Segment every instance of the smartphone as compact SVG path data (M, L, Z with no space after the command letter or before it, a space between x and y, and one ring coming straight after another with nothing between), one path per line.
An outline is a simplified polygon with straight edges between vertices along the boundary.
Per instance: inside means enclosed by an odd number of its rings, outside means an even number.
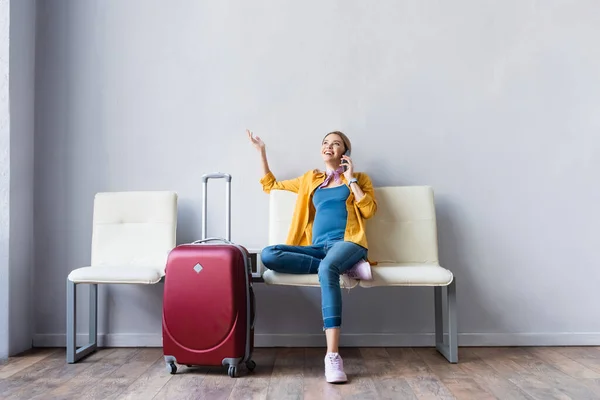
M343 154L346 156L351 157L351 153L350 150L345 150L347 151ZM344 163L342 164L344 171L346 171L348 167L346 163Z

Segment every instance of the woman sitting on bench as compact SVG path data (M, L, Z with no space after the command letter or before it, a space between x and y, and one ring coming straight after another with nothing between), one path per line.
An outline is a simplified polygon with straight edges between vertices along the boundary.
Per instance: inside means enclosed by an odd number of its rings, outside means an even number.
M347 136L339 131L328 133L322 141L321 154L325 164L325 171L311 170L294 179L278 181L269 169L264 142L247 130L248 137L261 155L263 176L260 181L266 194L273 190L288 190L298 194L292 221L286 243L266 247L261 253L262 264L267 268L280 273L295 274L318 274L321 290L322 311L327 344L327 353L325 357L325 374L327 382L334 383L347 381L338 347L340 334L342 307L340 275L344 274L352 278L366 280L372 279L370 266L367 260L367 243L364 220L374 216L377 206L371 181L367 174L354 171L354 165L350 156L351 144Z

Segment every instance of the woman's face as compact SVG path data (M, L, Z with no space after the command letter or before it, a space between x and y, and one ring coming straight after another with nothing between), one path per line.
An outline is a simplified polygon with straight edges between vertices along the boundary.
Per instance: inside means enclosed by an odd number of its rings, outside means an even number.
M346 148L342 139L339 135L335 134L330 134L325 137L322 143L322 156L324 161L339 161L344 153Z

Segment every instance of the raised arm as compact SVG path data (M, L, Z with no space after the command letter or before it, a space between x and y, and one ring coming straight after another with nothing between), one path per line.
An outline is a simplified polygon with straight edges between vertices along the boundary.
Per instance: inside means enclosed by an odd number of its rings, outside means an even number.
M263 176L271 172L268 163L266 153L266 148L265 144L260 137L254 135L250 130L246 129L247 134L249 139L253 145L259 152L261 159L261 163L263 172Z
M263 191L269 194L271 190L287 190L296 193L298 192L300 185L301 178L300 177L288 180L281 181L277 181L269 166L266 153L266 146L260 137L254 136L252 132L248 130L246 130L248 136L255 148L259 151L263 175L260 181L263 187Z

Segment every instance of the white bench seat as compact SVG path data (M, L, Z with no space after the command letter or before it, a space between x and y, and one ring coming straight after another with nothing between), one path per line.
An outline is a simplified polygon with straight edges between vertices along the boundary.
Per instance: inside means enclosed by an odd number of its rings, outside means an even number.
M447 286L452 282L453 278L452 272L438 265L433 264L387 263L381 263L372 267L373 280L369 281L360 281L353 279L340 279L340 286L343 288L354 288L359 285L363 287L394 286ZM275 285L301 286L312 287L319 287L318 274L285 274L267 270L262 276L265 283Z
M288 274L275 272L267 269L262 276L263 281L267 284L276 285L293 286L316 287L320 287L317 274ZM340 279L340 286L343 288L354 288L359 284L358 280L348 278L346 279Z
M77 284L85 283L92 284L117 284L121 283L126 284L154 284L160 282L164 275L164 267L131 266L125 265L115 265L111 266L101 266L103 267L93 266L81 267L71 272L68 277L68 280Z
M360 281L360 286L364 288L382 286L448 286L453 280L453 276L452 272L436 264L391 263L380 263L372 267L373 280L369 281Z
M378 209L374 217L366 221L369 249L367 258L377 264L372 266L373 280L367 281L358 281L346 278L340 279L343 288L355 288L359 286L365 288L392 286L415 286L434 287L434 298L435 344L438 351L453 363L458 363L456 293L456 278L452 272L441 265L438 259L438 245L436 217L433 190L427 186L375 187L375 195L378 205ZM294 210L296 194L286 191L274 190L270 192L269 245L285 243ZM318 274L284 274L266 270L259 264L259 271L266 285L279 285L319 287ZM442 309L445 298L448 327L448 334L444 336Z

